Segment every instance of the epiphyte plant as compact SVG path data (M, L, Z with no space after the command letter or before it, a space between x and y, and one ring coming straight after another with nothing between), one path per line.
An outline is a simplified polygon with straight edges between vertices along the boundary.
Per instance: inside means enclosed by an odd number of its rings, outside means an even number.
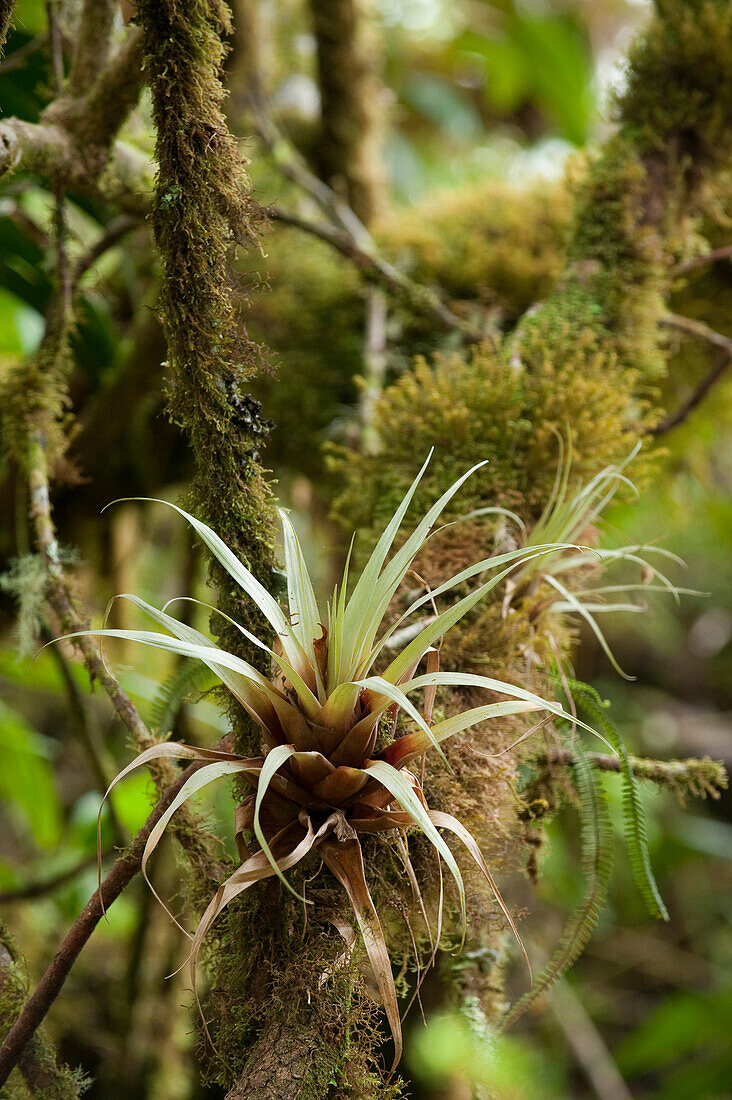
M190 972L195 991L197 963L204 938L227 904L254 884L275 875L294 893L284 874L315 849L349 896L394 1040L396 1066L402 1049L400 1016L388 949L366 878L361 835L421 830L449 869L456 884L465 931L465 891L460 868L440 829L455 835L482 871L523 952L520 936L476 840L455 816L429 808L422 786L411 766L431 749L442 755L441 742L488 720L540 711L570 719L562 706L514 684L482 675L438 671L435 643L517 567L534 557L580 548L564 543L545 543L497 554L471 565L416 600L389 627L381 628L392 598L446 506L464 482L485 463L473 467L451 485L389 558L411 500L429 461L429 456L382 534L348 596L350 551L341 581L322 616L294 527L282 511L288 614L208 525L174 505L266 618L277 639L273 649L236 623L244 638L270 654L273 675L269 679L240 657L217 647L210 638L136 596L123 595L169 633L126 629L102 629L88 633L134 641L203 662L224 684L262 731L262 756L252 757L169 742L147 748L116 777L108 792L133 769L160 758L187 758L204 764L189 778L150 834L143 857L143 871L174 813L189 798L215 779L238 774L252 787L252 794L237 807L237 836L252 830L260 846L218 888L191 939ZM480 688L502 698L431 723L433 694L440 686ZM477 576L481 583L442 611L435 612L395 656L389 643L411 615ZM400 710L413 728L406 732L384 718ZM423 713L411 702L410 695L425 690ZM380 725L392 738L377 747ZM441 912L434 950L440 941ZM417 672L425 659L427 672Z
M662 547L653 545L625 545L613 549L594 547L590 555L583 546L561 555L527 555L506 580L502 614L507 615L514 600L526 592L530 584L540 582L550 590L550 598L544 601L544 609L549 615L576 614L587 623L616 672L627 680L635 679L620 667L597 619L598 615L621 612L638 613L645 611L645 605L630 600L633 593L667 592L678 602L680 595L703 595L693 590L678 587L669 580L653 561L654 556L684 566L682 559ZM572 463L571 433L567 438L566 446L558 432L559 454L554 486L542 514L521 542L526 551L547 543L576 544L598 525L605 510L623 485L637 495L638 490L623 472L640 451L639 442L621 463L606 466L593 477L570 493L569 486ZM623 562L640 569L641 581L594 585L596 576ZM524 529L519 517L507 512L508 517ZM566 581L571 575L576 582L570 587ZM475 515L492 510L480 509Z

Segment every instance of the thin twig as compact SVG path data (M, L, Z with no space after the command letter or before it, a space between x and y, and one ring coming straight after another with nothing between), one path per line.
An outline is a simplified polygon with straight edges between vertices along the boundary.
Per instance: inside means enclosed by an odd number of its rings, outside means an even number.
M378 432L374 425L374 417L377 404L382 391L387 362L386 350L387 346L386 333L387 310L385 293L379 288L373 287L368 295L364 344L364 386L360 402L361 438L361 447L365 453L376 453L378 445Z
M249 102L254 121L255 130L282 173L309 195L321 209L331 223L342 230L352 239L363 247L368 247L372 238L365 226L350 207L327 184L311 171L298 149L273 121L271 116L264 108L261 97L251 95Z
M673 276L680 276L702 267L724 260L732 260L732 245L726 245L710 251L704 254L693 257L677 265L673 272Z
M274 122L258 96L250 96L249 103L257 133L281 172L314 200L326 217L329 224L315 222L275 207L266 208L271 217L319 237L357 265L366 277L385 286L390 292L407 303L416 313L429 316L449 331L456 331L468 342L480 342L486 335L467 323L445 305L435 290L415 283L382 257L369 231L350 206L341 199L332 188L312 172L295 146Z
M722 377L732 361L732 356L726 352L722 352L697 387L682 405L673 413L666 417L650 429L648 434L657 437L664 434L685 421L692 412L696 409L718 381Z
M31 440L29 462L30 513L34 525L37 544L46 568L48 579L47 599L58 619L63 633L77 633L88 629L88 623L75 606L59 557L59 550L52 516L44 439L36 435ZM83 662L93 681L97 681L108 696L117 714L140 747L145 747L152 743L152 738L131 700L106 668L95 643L88 635L73 639L81 653Z
M367 279L381 284L395 297L406 303L414 312L430 318L446 330L458 332L465 341L476 343L484 339L486 334L475 328L452 311L440 298L435 290L414 282L381 256L370 241L366 246L344 229L321 222L316 222L276 207L267 207L268 214L280 223L294 227L311 234L327 243L356 265Z
M549 1002L555 1019L589 1082L598 1100L632 1100L632 1095L600 1033L579 997L565 980L560 980L554 988Z
M152 830L188 779L202 766L202 762L194 762L186 768L165 792L126 852L116 860L112 868L88 902L65 938L58 951L0 1047L0 1086L4 1085L26 1046L42 1022L62 988L72 967L103 915L141 869L142 857L146 842ZM216 748L227 747L225 739Z
M56 95L61 94L64 78L63 45L57 17L57 6L58 0L46 0L46 10L51 46L52 68Z
M110 221L104 232L82 257L77 261L74 270L74 281L78 282L81 278L105 252L112 248L128 233L140 224L140 219L132 215L122 214Z
M667 313L660 319L660 323L666 327L674 328L696 339L701 340L732 354L732 338L716 331L704 323L679 314Z
M674 328L693 338L700 340L720 349L721 354L696 388L679 409L648 430L648 434L656 437L666 433L686 420L692 411L697 408L725 372L732 360L732 338L720 333L703 323L677 314L668 314L660 320L664 326Z
M727 786L727 775L723 764L708 757L666 761L643 757L631 756L630 760L634 775L638 778L648 780L660 785L698 794L708 794L714 798L719 798L719 790ZM536 757L537 764L558 764L564 766L573 766L577 757L570 749L552 748ZM597 753L588 753L587 758L596 767L605 772L622 773L622 764L618 757Z
M22 46L12 52L10 56L5 58L0 64L0 75L4 75L9 72L22 68L28 57L44 46L48 40L48 34L44 32L37 35Z

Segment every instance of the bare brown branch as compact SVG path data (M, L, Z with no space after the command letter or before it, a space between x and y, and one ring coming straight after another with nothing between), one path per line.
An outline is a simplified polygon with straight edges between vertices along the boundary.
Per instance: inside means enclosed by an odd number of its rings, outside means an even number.
M367 279L383 286L395 297L405 303L413 311L438 323L442 328L459 333L465 341L479 343L487 334L478 330L458 316L442 301L435 290L415 283L381 256L369 238L367 244L360 242L345 228L338 228L323 222L315 222L272 206L267 212L277 221L309 233L329 244L358 267Z
M140 870L145 844L152 830L188 779L203 765L195 761L180 774L177 780L167 789L126 852L118 858L73 925L35 990L28 1000L0 1048L0 1087L4 1084L60 992L69 973L104 913L129 884ZM218 748L226 747L226 741L219 743Z
M703 267L725 260L732 260L732 245L726 245L697 256L692 257L677 265L674 271L674 276L681 276Z
M68 93L72 96L82 96L91 86L106 63L109 52L111 34L117 5L116 0L85 0L78 19L74 38L75 44L68 81Z
M699 405L725 373L732 360L732 338L716 331L702 322L677 314L667 314L660 322L667 327L673 328L693 338L700 340L720 349L721 353L704 377L680 408L666 417L649 430L648 434L658 437L684 422Z

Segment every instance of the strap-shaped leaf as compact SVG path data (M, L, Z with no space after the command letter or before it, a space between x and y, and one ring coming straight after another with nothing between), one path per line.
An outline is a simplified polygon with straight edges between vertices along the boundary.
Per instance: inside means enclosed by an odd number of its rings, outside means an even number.
M401 1059L403 1046L401 1024L396 991L389 954L377 912L365 878L362 849L358 839L340 841L329 837L320 844L319 851L325 863L347 892L355 913L362 935L367 954L375 975L384 1010L393 1036L395 1050L392 1071Z
M560 704L543 698L527 690L500 680L475 674L446 672L419 676L403 685L403 691L409 692L435 684L443 686L472 687L484 688L522 700L536 704L538 708L544 709L557 716L574 723L600 739L617 755L612 745L594 728L566 711Z
M242 563L220 537L210 527L172 502L153 498L125 498L151 501L163 504L171 508L188 521L209 549L229 574L253 600L264 615L280 638L287 657L293 666L300 669L303 663L307 663L307 658L286 617L276 600Z
M381 570L419 483L432 456L432 449L427 458L389 523L380 537L363 570L355 586L347 607L347 621L344 626L354 639L365 623L369 623L373 617L374 595ZM349 653L350 660L344 664L349 671L344 677L341 671L344 663L341 653L337 664L333 669L334 678L329 686L333 687L344 678L351 679L350 667L356 647L355 641ZM335 614L336 607L335 600L332 609ZM332 667L329 661L329 675Z
M538 703L523 701L506 702L490 704L465 711L442 721L431 728L432 738L440 743L470 727L492 718L531 712L542 709ZM432 740L421 731L402 736L390 744L378 755L393 766L402 767L431 748Z
M289 607L292 629L312 664L318 678L319 694L324 693L324 686L320 677L314 649L314 640L321 634L321 617L310 576L296 532L287 514L280 508L279 513L283 528Z
M382 702L376 706L375 710L384 709L389 701L397 704L420 728L423 733L444 759L444 755L433 733L417 709L408 698L402 688L379 676L372 676L358 682L359 686L368 690L381 697Z
M210 783L224 776L244 772L258 771L263 762L260 758L255 761L246 761L233 759L217 761L204 766L187 780L171 804L152 829L146 843L141 862L141 871L155 897L179 929L191 940L192 936L182 926L157 892L147 873L147 864L164 833L169 822L176 811L191 797Z
M466 905L464 884L459 868L452 852L433 824L428 811L421 802L414 789L402 771L399 771L384 761L379 760L367 765L363 770L376 779L392 794L394 798L409 814L415 823L427 837L445 861L451 872L458 888L462 917L464 941L466 919Z
M515 568L515 562L433 619L405 648L391 663L383 673L383 677L393 683L397 683L413 662L425 653L427 649L462 618ZM423 602L438 593L437 592L422 598ZM416 601L415 607L420 605L420 601ZM549 551L539 551L540 555Z
M267 732L270 728L261 705L263 700L271 704L277 713L285 716L286 721L302 720L302 715L272 684L244 660L217 647L207 640L207 644L191 642L150 631L110 629L75 632L61 637L56 641L82 636L111 637L135 641L169 652L198 659L208 666L226 685L260 726ZM239 674L239 679L232 678L231 672Z
M434 824L455 834L463 843L479 867L489 884L499 906L511 929L524 957L528 970L530 982L532 979L531 963L515 923L509 911L504 902L494 878L474 837L460 821L451 814L440 811L429 811L429 815Z
M587 622L616 672L625 679L631 681L637 678L625 672L619 664L613 653L611 648L605 637L603 632L595 620L593 612L567 588L548 572L544 578L546 582L563 596L565 605L572 611L579 615ZM634 611L641 610L634 605L629 608ZM628 610L628 605L623 609Z
M164 742L142 751L132 762L122 769L110 784L101 801L98 813L97 828L98 882L99 883L101 904L104 912L104 903L101 891L101 815L106 800L113 789L131 772L144 765L160 759L187 759L207 762L232 761L254 768L260 766L263 762L261 758L247 758L221 750L200 748L175 742Z
M274 868L264 851L257 852L242 864L218 889L203 915L194 935L190 954L186 960L190 965L190 975L196 1001L206 1035L214 1047L197 992L197 966L201 948L205 938L217 918L229 903L255 883L282 873L297 864L311 851L313 847L333 826L334 818L329 818L315 834L310 824L307 830L297 822L285 827L271 840L271 848L277 854Z
M309 685L281 654L277 653L221 609L213 605L195 598L183 596L174 598L168 601L163 609L164 614L171 603L180 601L189 602L205 608L222 617L239 631L251 644L267 653L286 675L299 698L304 711L311 717L315 716L319 710L320 704ZM315 680L314 674L312 678L314 684ZM198 637L205 638L204 634Z
M429 510L409 537L384 569L374 587L369 604L369 614L359 619L352 615L350 602L347 614L349 628L353 629L356 623L360 624L353 651L354 662L358 663L372 650L374 638L394 594L414 558L424 543L431 529L449 502L469 477L487 463L481 461L468 470L449 487Z
M255 834L260 845L274 872L287 889L291 893L305 904L312 904L296 892L282 873L273 854L262 829L260 819L260 809L268 788L276 772L290 757L296 755L297 749L292 745L280 745L270 750L265 759L259 777L256 795L253 826Z

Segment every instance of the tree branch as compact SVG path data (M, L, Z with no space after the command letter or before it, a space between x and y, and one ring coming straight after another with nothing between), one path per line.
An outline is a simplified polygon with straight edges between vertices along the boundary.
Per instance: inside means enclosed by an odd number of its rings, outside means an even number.
M664 326L677 329L692 337L706 342L725 351L732 356L732 338L716 331L704 323L679 314L668 313L661 317L659 323Z
M29 56L45 45L48 40L48 33L40 33L30 40L24 45L13 51L12 55L4 60L0 64L0 75L22 68ZM2 28L0 25L0 38L2 38Z
M68 92L73 97L83 95L94 82L100 70L106 63L109 51L111 35L117 5L116 0L85 0L78 18L74 36L75 44L68 80Z
M181 773L176 781L166 790L125 853L117 859L112 868L88 902L65 938L58 951L0 1047L0 1086L4 1085L11 1071L18 1063L23 1051L42 1022L62 988L72 967L103 915L140 870L145 845L152 830L188 779L202 766L202 762L194 762ZM224 748L228 745L225 739L215 747Z
M649 430L648 434L658 437L685 421L690 414L702 401L725 372L732 361L732 338L715 331L705 324L678 314L668 314L661 319L661 324L674 328L692 337L708 343L714 347L719 348L721 352L716 361L689 397L677 411L666 417Z
M635 776L669 788L681 794L685 792L700 797L709 796L717 800L720 796L720 790L726 789L729 780L723 764L708 757L663 761L643 757L631 756L631 765ZM563 766L572 766L577 758L571 750L554 748L536 757L538 764L559 764ZM620 774L622 770L621 763L617 757L598 753L588 753L588 758L594 766L603 771Z
M145 81L142 65L142 37L139 27L133 27L94 84L83 103L83 109L74 128L80 140L102 147L107 147L137 103Z
M105 252L117 245L121 239L134 229L140 225L140 218L127 214L122 214L110 221L104 232L82 257L78 260L73 273L74 282L78 283L81 278Z
M85 96L63 94L47 107L37 124L13 117L0 122L0 175L21 166L23 170L43 176L55 187L101 197L134 214L145 214L149 210L152 181L152 167L148 158L122 143L114 143L114 137L137 101L144 82L140 48L141 38L139 28L133 28ZM100 71L97 57L94 72Z
M368 234L366 241L360 240L346 229L312 221L275 207L267 207L269 215L284 225L288 225L309 233L329 244L358 267L368 280L382 285L395 297L403 302L415 312L437 322L445 330L458 332L466 342L477 343L484 339L487 334L476 329L457 315L445 305L433 289L417 284L380 256Z
M698 407L717 382L724 374L731 362L732 358L728 352L722 352L715 363L693 392L676 412L666 417L649 430L649 434L655 437L661 436L673 428L684 422L694 409Z
M0 905L10 904L39 897L52 892L66 883L71 881L90 867L97 864L97 856L87 856L73 866L49 878L29 881L15 889L7 890L0 893ZM104 857L107 853L102 853Z
M32 1096L43 1096L48 1100L77 1100L81 1093L81 1078L66 1067L59 1065L55 1051L42 1033L35 1033L23 1050L19 1060L18 1067ZM0 994L13 1015L13 1008L20 1009L25 995L25 977L21 972L12 947L5 931L0 924Z
M679 276L687 274L702 267L724 260L732 260L732 245L726 245L697 256L692 257L684 261L677 265L673 272L674 276Z

